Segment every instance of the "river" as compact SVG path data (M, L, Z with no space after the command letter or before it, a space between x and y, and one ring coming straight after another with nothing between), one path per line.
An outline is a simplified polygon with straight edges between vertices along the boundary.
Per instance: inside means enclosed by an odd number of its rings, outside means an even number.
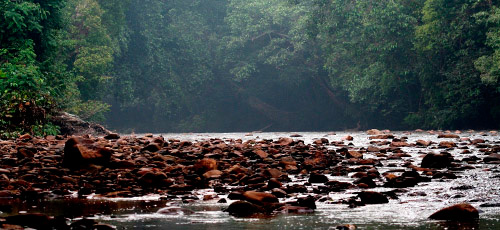
M2 205L9 204L15 208L2 214L13 213L40 212L54 216L71 213L76 217L83 216L116 226L119 229L335 229L336 225L353 224L362 229L500 229L500 169L497 164L484 164L480 161L464 163L471 169L453 172L459 177L455 179L434 179L430 182L421 182L416 187L406 188L398 193L397 199L390 199L389 204L377 204L351 208L339 201L355 196L361 189L351 189L341 192L331 192L316 203L318 208L312 214L282 214L262 219L233 217L222 211L229 204L216 202L221 198L226 198L228 195L218 194L216 199L203 201L203 196L209 194L217 195L212 190L208 189L194 191L192 199L185 200L164 200L161 196L153 194L144 197L124 198L110 198L90 197L84 200L73 198L47 200L28 203L15 200L0 201ZM308 145L318 138L326 138L330 141L340 141L345 135L352 135L353 141L343 141L356 148L371 146L369 135L363 132L337 133L312 132L292 133L203 133L181 134L157 134L169 139L196 141L217 138L225 140L234 139L250 140L271 139L275 140L297 134L293 139L302 140ZM480 218L478 222L466 224L428 220L428 216L444 207L463 202L469 203L480 210ZM500 137L493 133L483 132L464 132L459 134L462 140L453 139L460 147L448 150L456 161L475 156L483 159L484 155L481 149L467 143L464 138L485 140L488 145L500 145ZM415 165L420 165L424 153L444 151L432 145L428 147L402 147L403 152L411 155L403 159L383 160L382 166L376 167L380 173L405 169L404 164L410 162ZM391 132L398 138L406 137L408 143L413 143L419 139L432 141L438 143L444 139L437 139L437 134L424 132ZM192 210L193 214L164 215L155 212L166 205L183 207ZM348 176L335 176L327 175L329 179L344 182L353 182L352 173ZM290 176L292 183L306 183L307 176ZM370 191L387 192L395 189L378 186ZM376 158L374 154L365 154L365 158ZM310 191L317 185L308 186ZM327 148L337 149L336 145ZM470 153L462 152L467 148Z

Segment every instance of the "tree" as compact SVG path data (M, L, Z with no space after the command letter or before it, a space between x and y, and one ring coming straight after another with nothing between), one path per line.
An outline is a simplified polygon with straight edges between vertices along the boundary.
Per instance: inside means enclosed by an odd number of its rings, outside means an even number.
M36 135L53 134L57 132L56 127L46 121L55 107L53 98L58 89L57 84L53 84L50 80L55 76L61 77L62 82L64 75L47 72L57 68L56 63L51 63L51 59L55 54L58 34L61 24L60 10L63 6L64 1L34 1L0 1L0 50L0 136L15 137L21 133L28 132Z

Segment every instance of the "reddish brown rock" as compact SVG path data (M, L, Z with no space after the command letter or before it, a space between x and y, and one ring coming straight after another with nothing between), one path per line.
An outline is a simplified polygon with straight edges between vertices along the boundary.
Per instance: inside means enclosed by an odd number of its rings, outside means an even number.
M268 182L267 187L269 189L279 188L283 186L283 184L275 178L271 178Z
M439 147L452 148L457 147L456 143L449 141L443 141L439 143Z
M141 150L144 151L148 151L153 153L159 151L161 148L162 147L161 144L157 143L151 143L149 144Z
M205 158L201 160L197 161L193 167L194 171L199 172L197 173L203 174L211 170L213 170L217 169L217 161L213 159L207 158Z
M342 140L351 141L355 139L351 136L349 135L348 135L344 137L343 136Z
M430 216L429 217L430 219L441 220L445 220L466 221L475 220L479 218L479 214L478 210L471 205L470 204L462 203L463 204L459 204L444 208L436 212Z
M438 135L438 138L458 138L456 139L460 138L458 135L454 134L442 134Z
M223 173L221 171L217 170L211 170L203 174L204 177L208 179L211 179L220 178Z
M377 129L369 129L371 130L367 130L366 133L369 135L382 135L385 133Z
M252 191L248 191L243 193L243 196L245 199L247 201L258 204L269 203L277 203L279 202L278 198L274 195L269 193Z
M422 146L426 147L430 146L432 142L430 141L421 140L417 140L416 143L417 146Z
M370 140L377 139L393 139L394 137L394 135L388 134L384 134L382 135L370 136L369 138Z
M393 147L405 147L410 146L410 144L406 142L399 141L395 141L391 143L390 146Z
M363 154L357 151L348 151L346 154L346 158L354 158L358 159L363 158Z
M293 139L291 138L280 138L277 143L282 146L288 146L294 143Z
M268 157L268 153L264 152L263 150L257 149L258 150L254 150L254 152L259 158L263 159Z
M88 166L89 164L106 165L110 162L111 156L113 152L110 148L95 147L94 142L88 139L78 138L71 138L66 141L64 148L63 166L70 168L83 168Z

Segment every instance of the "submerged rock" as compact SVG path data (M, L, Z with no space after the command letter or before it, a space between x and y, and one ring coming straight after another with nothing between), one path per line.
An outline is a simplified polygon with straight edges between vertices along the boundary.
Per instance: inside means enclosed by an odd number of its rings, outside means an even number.
M466 221L475 220L479 218L479 214L478 210L471 205L466 203L461 203L463 204L458 204L448 207L442 209L429 216L430 219L441 220L445 220Z
M167 215L174 215L185 214L187 215L194 214L194 210L193 212L192 210L180 207L165 207L158 210L157 213Z
M389 201L386 196L381 193L372 191L364 191L358 193L358 197L360 198L362 203L367 204L379 204L388 203Z
M453 159L452 155L446 154L440 154L428 153L423 159L421 165L422 168L437 168L437 169L449 167L450 166Z
M227 209L223 210L231 215L237 217L257 217L258 214L263 215L267 214L266 210L262 207L258 205L245 201L236 201L229 205Z

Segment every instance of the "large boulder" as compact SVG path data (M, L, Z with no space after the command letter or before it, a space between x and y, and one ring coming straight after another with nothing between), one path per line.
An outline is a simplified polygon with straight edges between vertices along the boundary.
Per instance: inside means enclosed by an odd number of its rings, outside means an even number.
M266 210L262 207L258 205L245 201L238 201L231 203L228 208L223 211L230 213L229 214L236 217L255 217L259 215L264 215L266 214Z
M94 123L87 122L75 115L64 112L56 115L51 118L51 122L55 125L59 126L61 135L65 135L70 136L74 135L77 136L87 135L98 136L104 136L113 133L101 125Z
M445 168L450 166L453 160L453 157L449 154L444 153L440 154L428 153L423 159L421 165L422 168L437 168L435 169Z
M113 150L106 148L97 146L92 140L79 137L74 137L67 140L64 147L63 166L71 169L84 168L91 164L102 165L108 165L110 161Z
M441 220L467 221L474 220L479 218L479 214L478 210L471 205L466 203L461 203L463 204L458 204L448 207L442 209L434 213L430 216L429 217L430 219Z
M252 191L248 191L243 193L243 196L245 200L250 202L258 204L271 203L277 203L279 202L278 198L274 195L270 193L260 192Z
M360 198L362 203L367 204L379 204L388 203L389 201L386 196L381 193L372 191L363 191L358 193L358 197Z

